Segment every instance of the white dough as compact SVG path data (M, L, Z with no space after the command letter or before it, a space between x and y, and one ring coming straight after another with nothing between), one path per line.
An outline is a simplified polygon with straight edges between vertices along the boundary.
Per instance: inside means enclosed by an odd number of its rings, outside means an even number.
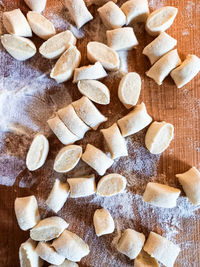
M76 263L68 260L66 260L60 265L51 265L48 267L78 267L80 266Z
M49 144L48 140L45 136L41 134L37 134L34 138L27 154L26 159L26 165L29 170L32 171L36 170L42 166L43 166L46 160L49 150Z
M149 236L145 244L144 249L146 252L157 260L159 261L167 267L172 267L180 251L180 248L167 239L153 232L150 232Z
M24 0L27 5L28 5L30 9L37 12L41 12L45 9L47 0Z
M145 144L148 150L153 154L157 154L161 153L168 148L168 147L174 136L174 128L172 124L165 122L160 122L154 121L150 126L147 131L145 138Z
M116 123L113 124L113 125L106 129L101 129L101 131L103 135L107 145L111 154L112 159L118 158L119 157L128 156L128 153L126 143L124 138L121 134L119 129Z
M143 200L148 203L158 207L167 208L172 208L176 206L176 202L178 197L179 197L181 191L179 189L162 184L151 182L149 182L146 187L145 191L143 195Z
M159 267L159 265L155 258L152 257L142 249L138 256L135 258L134 263L134 267Z
M176 16L178 12L178 9L174 7L170 6L165 6L161 8L156 10L149 15L147 19L145 27L147 32L151 35L153 36L157 36L158 35L162 32L166 31L173 23Z
M26 60L34 56L36 52L36 48L33 42L27 38L22 37L10 34L5 34L1 36L1 42L3 46L10 55L16 59L21 61Z
M147 76L151 78L159 85L161 85L164 79L169 75L171 71L181 64L181 61L178 54L177 49L176 49L169 52L160 58L146 73Z
M67 181L69 183L70 187L70 196L71 198L84 197L89 196L95 193L96 191L95 176L93 175L90 176L82 178L68 178Z
M124 254L131 259L131 260L136 258L142 249L143 246L145 241L145 237L143 233L140 233L132 229L126 229L123 233L117 244L117 249L120 253Z
M80 237L73 233L67 230L65 230L61 235L59 238L54 240L52 245L60 255L64 256L67 259L73 261L78 262L84 257L88 255L90 251L89 248L89 247Z
M87 144L85 152L82 155L82 160L86 163L92 168L100 175L103 175L106 171L109 167L110 168L114 161L110 158L103 152L101 150L90 144Z
M182 87L189 82L197 75L200 70L200 58L194 55L188 55L181 65L172 71L171 74L170 74L176 84L177 87L180 88Z
M191 202L192 203L195 205L200 205L200 173L194 166L187 171L183 173L179 174L175 174L178 179L183 188L183 189L186 194L186 195Z
M25 16L23 14L20 9L14 9L16 10L8 11L3 13L3 24L6 29L8 33L17 35L25 37L31 37L32 35L32 31Z
M135 106L135 108L129 113L125 116L118 120L117 122L122 134L122 136L126 137L136 133L143 129L151 123L152 119L148 114L144 103L142 103L140 104Z
M97 209L94 214L93 219L94 226L96 235L99 236L100 236L112 233L114 232L115 226L114 221L111 215L108 210L107 210L103 208L101 209Z
M14 206L15 212L19 227L23 230L25 231L33 227L39 222L40 218L37 201L35 197L35 196L32 195L32 196L17 198L15 200Z
M106 31L107 41L107 45L111 48L115 50L130 50L134 48L134 47L138 45L138 43L137 39L133 30L133 28L129 27L123 27L125 28L120 28Z

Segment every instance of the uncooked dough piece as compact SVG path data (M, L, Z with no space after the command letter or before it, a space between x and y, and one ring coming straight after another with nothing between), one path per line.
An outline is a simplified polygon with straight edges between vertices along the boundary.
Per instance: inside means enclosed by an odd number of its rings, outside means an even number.
M91 79L95 80L103 78L107 76L107 74L102 65L100 62L97 62L93 65L83 66L75 69L74 73L74 77L73 82L76 83L81 80L86 80Z
M96 191L95 176L93 175L90 176L82 178L68 178L67 181L69 183L70 187L70 196L71 198L84 197L89 196L95 193Z
M86 0L85 0L86 5L89 6L93 5L93 4L97 6L101 6L105 4L111 0ZM117 3L117 0L112 0L114 3Z
M90 127L89 127L79 118L74 109L72 105L71 104L57 111L60 118L71 132L75 135L82 139L87 131L90 130Z
M152 257L142 249L138 256L135 258L134 263L134 267L159 267L159 265L155 258Z
M57 213L62 208L68 197L69 193L69 186L67 183L63 183L58 179L56 179L54 183L53 187L46 201L46 203L48 206L50 208L55 212Z
M40 257L41 258L51 264L53 264L58 265L63 263L65 259L65 257L57 253L54 248L49 244L51 243L45 242L39 242L36 248L36 251L37 253Z
M53 167L56 172L63 173L69 172L71 170L77 165L81 157L82 153L82 147L77 145L70 145L62 148L57 155L54 162L54 166Z
M101 131L103 135L107 145L111 154L112 159L118 158L119 157L128 156L128 153L126 143L124 138L121 134L119 129L116 123L113 124L113 125L106 129L101 129Z
M119 84L118 91L118 96L120 100L127 109L128 109L136 105L138 101L140 95L141 89L141 80L140 75L135 72L131 72L126 74L125 74L123 78L121 80Z
M94 214L93 219L94 226L96 235L99 236L100 236L112 233L114 232L115 226L114 221L111 215L108 210L107 210L103 208L101 209L97 209Z
M81 59L81 55L78 49L74 46L70 46L62 55L58 60L55 65L50 74L50 77L54 79L59 83L65 82L66 81L70 79L73 75L74 69L78 67L80 63Z
M143 195L143 200L148 203L158 207L167 208L172 208L176 206L176 202L178 197L179 197L181 191L179 189L162 184L151 182L149 182L146 187L145 191Z
M176 16L178 12L178 9L174 7L170 6L165 6L161 8L156 10L149 15L146 22L145 28L148 33L153 36L157 36L158 35L162 32L166 31L173 23Z
M60 265L51 265L48 267L78 267L80 266L76 263L68 260L66 260Z
M26 165L29 170L32 171L36 170L42 166L43 166L46 160L49 150L49 144L48 140L45 136L41 134L37 134L34 138L27 154L26 159Z
M97 10L98 11L102 21L104 25L108 28L114 29L119 28L126 24L126 17L124 13L122 11L113 1L110 1L108 2Z
M56 250L59 254L63 256L69 260L76 262L78 262L84 257L89 254L90 250L89 251L89 247L80 237L73 233L67 230L65 230L61 235L59 238L54 240L52 245Z
M84 123L95 130L99 127L100 124L108 120L107 119L103 114L100 113L100 112L95 106L87 97L84 96L78 100L74 102L72 102L73 108L74 106L75 111L80 118L81 119L85 122Z
M80 139L72 133L58 117L59 116L55 116L47 121L48 124L51 129L60 141L62 143L65 145L71 144Z
M95 80L83 80L78 82L78 88L80 92L94 102L102 105L106 105L110 103L110 92L107 86L100 82Z
M15 199L14 207L16 216L19 226L22 230L27 230L33 227L39 222L40 218L37 201L34 195L31 196L18 198Z
M86 163L92 168L100 175L103 175L106 171L109 167L110 168L114 161L110 158L103 152L101 150L90 144L87 144L85 152L82 155L82 160Z
M47 0L24 0L27 5L28 5L30 9L37 12L41 12L45 9Z
M134 47L138 45L138 43L137 39L133 30L133 28L129 27L123 27L125 28L120 28L106 31L107 41L107 45L111 48L115 50L130 50L134 48Z
M89 21L93 19L93 17L89 11L88 10L83 0L65 0L65 4L76 25L78 29L80 28Z
M32 35L32 31L28 22L23 14L20 9L16 9L11 11L5 12L3 14L3 24L6 29L8 33L17 35L25 37L31 37Z
M30 237L26 242L22 243L19 249L19 255L20 267L42 267L43 263L43 261L38 255L35 250L37 243L33 240Z
M27 14L27 18L32 30L36 35L45 40L49 39L51 37L56 34L56 31L54 25L45 17L39 13L34 11L29 11Z
M106 45L102 43L93 41L94 42L89 42L87 45L87 56L89 60L93 63L94 63L97 61L99 61L105 69L112 71L118 70L120 65L120 61L119 56L115 51Z
M10 55L16 59L21 61L26 60L34 56L36 52L36 48L33 42L27 38L22 37L11 34L5 34L1 36L1 42L3 46Z
M49 59L53 59L57 58L62 55L62 53L66 51L70 46L70 45L75 46L76 42L76 39L72 32L68 30L62 32L57 34L50 38L41 45L39 49L40 54L44 56L45 58Z
M123 11L126 16L126 24L130 24L133 21L140 22L144 22L146 21L149 14L149 12L148 1L146 0L128 0L130 1L126 1L121 7L122 12Z
M161 153L168 148L168 147L174 136L174 127L172 124L162 121L164 122L160 122L154 121L150 126L147 131L145 138L145 144L148 150L153 154L157 154Z
M172 267L180 251L180 248L176 245L167 239L154 232L150 232L149 236L145 244L144 249L149 255L159 261L167 267Z
M175 174L178 179L183 188L183 189L186 194L186 195L191 202L192 203L195 205L200 205L200 173L194 166L187 171L183 173L179 174Z
M200 70L200 58L194 55L188 55L185 60L184 60L180 66L173 70L170 74L176 84L177 87L180 88L182 87L189 82L197 75Z
M147 76L151 78L159 85L161 85L164 79L169 75L171 71L181 64L181 61L177 51L177 49L176 49L169 52L160 58L146 73Z
M174 48L177 44L177 40L172 37L166 33L164 32L163 32L149 44L144 48L143 53L145 55L148 57L152 65L159 59L163 56L168 52Z
M143 129L151 123L152 119L148 114L144 103L142 103L140 104L135 106L135 108L129 113L125 116L118 120L117 122L122 134L122 136L126 137L136 133Z
M117 244L117 249L120 253L124 254L131 259L131 260L136 258L142 249L143 246L145 241L145 237L143 233L140 233L132 229L126 229L123 233Z

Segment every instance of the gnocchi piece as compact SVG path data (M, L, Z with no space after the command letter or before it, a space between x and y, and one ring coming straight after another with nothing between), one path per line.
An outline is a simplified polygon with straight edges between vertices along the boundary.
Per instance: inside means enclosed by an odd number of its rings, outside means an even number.
M68 260L65 260L62 264L58 266L59 265L51 265L48 267L78 267L80 266L76 263Z
M183 188L183 189L191 203L195 205L200 205L200 173L194 166L187 171L183 173L179 174L175 174L178 179Z
M141 22L146 22L147 18L149 14L149 12L148 1L146 0L128 0L130 1L126 1L121 7L121 9L126 16L126 23L127 25L131 23L132 21Z
M117 250L121 253L125 255L131 259L131 260L136 258L142 249L143 246L145 241L145 237L143 233L140 233L132 229L126 229L123 233L117 244Z
M184 60L180 66L173 70L170 74L174 81L177 87L180 88L182 87L189 82L197 75L200 70L200 58L194 55L188 55L185 60Z
M54 162L54 166L53 167L56 172L63 173L69 172L71 170L77 165L81 157L82 153L82 147L77 145L70 145L62 148L57 155Z
M78 88L81 94L85 95L87 97L94 102L102 105L106 105L110 103L110 92L107 86L100 82L95 80L82 80L78 82Z
M11 34L5 34L1 36L1 42L3 46L10 55L16 59L21 61L26 60L32 57L36 54L36 48L33 42L27 38L22 37Z
M95 193L96 191L95 176L93 175L90 176L82 178L68 178L67 181L69 183L70 187L70 197L73 198L84 197L89 196Z
M31 196L18 198L15 199L14 207L17 220L18 224L20 228L21 229L25 231L33 227L39 222L40 218L37 201L34 195Z
M92 168L100 175L103 175L106 171L109 167L110 168L114 161L110 158L103 152L101 150L90 144L87 144L85 152L82 155L82 160L86 163Z
M152 257L159 261L167 267L172 267L180 251L180 248L176 245L172 243L172 242L156 233L152 232L150 232L149 236L144 246L144 251L145 251Z
M81 80L86 80L91 79L95 80L103 78L107 76L107 74L100 62L97 62L93 65L83 66L75 69L74 73L74 77L73 82L76 83Z
M111 215L108 210L107 210L103 208L101 209L97 209L94 214L93 219L94 226L96 235L99 237L100 236L112 233L114 232L115 226L114 221Z
M174 7L170 6L165 6L161 8L156 10L149 15L146 22L145 28L148 33L153 36L157 36L158 35L162 32L166 31L173 23L176 16L178 12L178 9Z
M37 12L41 12L45 9L47 0L42 0L38 1L32 0L24 0L28 7L32 10Z
M75 111L80 118L87 125L95 130L99 127L100 124L108 120L107 119L103 114L102 115L99 111L95 106L87 97L84 96L78 100L74 102L72 102L73 108L74 106Z
M32 35L32 31L25 16L23 14L20 9L16 9L11 11L5 12L3 14L3 24L6 29L8 33L17 35L25 37L31 37Z
M100 179L97 185L97 194L101 196L106 197L112 196L123 192L124 191L126 187L127 181L125 177L119 174L115 173L112 173L105 176Z
M49 126L54 133L60 141L62 144L66 145L71 144L80 139L72 133L58 117L59 116L55 116L55 117L49 119L47 122Z
M146 187L145 191L143 195L143 200L148 203L155 206L165 208L172 208L176 206L176 202L178 197L179 197L181 191L179 189L162 184L151 182L149 182Z
M174 136L174 127L172 124L162 121L164 122L160 122L154 121L150 126L147 131L145 138L145 144L148 150L153 154L157 154L161 153L168 148L168 147Z
M27 14L27 18L32 30L36 35L45 40L49 39L51 37L56 34L55 28L54 26L49 20L39 13L34 11L29 11Z
M89 42L87 45L87 56L89 60L93 63L94 63L97 61L99 61L105 69L109 70L110 71L114 71L119 69L120 63L119 55L112 49L106 45L102 43L98 42Z
M111 154L112 159L118 158L119 157L128 156L128 153L125 140L123 136L122 136L118 127L116 123L113 124L113 125L106 129L101 129L101 131L103 135L107 145Z
M70 45L75 46L76 42L76 39L72 32L68 30L62 32L57 34L50 38L41 45L39 49L40 54L44 57L48 59L55 59L62 55L62 53L66 51L70 46Z
M43 166L46 160L49 150L49 144L48 140L45 136L41 134L37 134L34 138L27 154L26 159L26 165L29 170L32 171L36 170Z
M82 0L65 0L65 4L76 25L78 29L82 27L82 26L88 22L94 18L88 10L86 6L84 1Z
M113 28L111 29L119 28L126 24L126 17L124 13L122 11L113 1L109 1L97 10L99 13L99 15L104 25L108 28Z
M119 84L118 91L118 95L119 99L126 108L128 109L136 105L138 101L140 95L141 89L141 80L140 75L135 72L131 72L126 74L125 74L123 78L121 80Z
M81 59L81 55L78 49L74 46L71 46L70 44L70 46L62 55L58 60L55 65L50 74L50 77L56 80L57 83L61 83L69 80L73 75L74 70L79 66Z
M160 58L146 73L147 76L151 78L159 85L161 85L164 79L169 75L171 71L181 64L181 61L178 54L177 49L176 49L169 52Z
M155 258L152 257L142 249L138 256L135 258L134 263L134 267L159 267L159 265Z
M54 183L53 187L46 201L46 203L48 206L50 208L55 212L57 213L60 209L61 210L68 197L69 193L69 186L67 183L63 183L58 179L56 179Z
M120 28L106 31L107 41L107 45L111 48L115 50L130 50L134 48L134 47L138 45L138 43L137 39L133 30L133 28L129 27L123 27L125 28Z
M121 131L123 137L126 137L136 133L143 129L151 123L152 119L147 112L144 102L140 104L135 106L135 108L129 113L125 116L118 120L117 123Z
M36 251L37 253L40 257L41 258L51 264L59 265L63 263L65 259L65 257L57 253L50 243L40 241L42 242L39 242L36 248Z
M97 6L101 6L105 4L111 0L86 0L85 0L86 5L89 6L93 5L93 4ZM117 0L112 0L114 3L117 3Z
M61 255L67 259L75 262L79 262L82 258L88 255L90 251L89 248L89 247L80 237L73 233L67 230L65 230L61 235L61 236L53 241L52 245L60 255Z

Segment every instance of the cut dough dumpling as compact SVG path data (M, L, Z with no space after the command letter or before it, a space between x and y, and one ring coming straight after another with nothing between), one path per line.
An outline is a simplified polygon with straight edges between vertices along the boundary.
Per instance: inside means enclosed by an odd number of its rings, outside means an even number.
M77 165L81 157L82 153L82 147L77 145L70 145L61 149L57 155L54 162L54 166L53 167L56 172L63 173L69 172L71 170Z
M168 147L174 136L174 128L172 124L165 122L160 122L154 121L149 127L145 136L145 144L148 150L153 154L157 154L161 153L168 148Z
M166 31L173 23L176 16L178 12L178 9L174 7L170 6L165 6L161 8L156 10L149 15L147 19L145 27L147 32L151 35L153 36L157 36L158 35L162 32Z
M45 9L47 0L38 0L40 1L34 0L24 0L25 2L32 11L41 12Z
M87 56L89 60L93 63L94 63L97 61L99 61L105 69L112 71L117 70L119 69L120 63L119 55L112 49L104 44L99 42L96 42L92 41L94 42L89 42L87 45Z
M100 236L112 233L114 232L115 226L114 221L110 213L106 209L102 208L103 209L97 209L94 214L93 219L94 226L96 235L99 236Z
M34 56L36 52L36 48L33 42L27 38L22 37L11 34L5 34L1 36L1 42L3 46L10 55L16 59L21 61L26 60Z
M112 173L105 176L100 179L97 185L97 194L104 197L108 197L111 196L124 192L124 191L126 187L127 181L125 177L119 174L115 173Z
M58 265L51 265L48 267L78 267L80 266L76 263L68 260L65 260L62 264Z
M162 184L151 182L149 182L146 187L145 191L143 195L143 200L148 203L158 207L167 208L172 208L176 206L176 202L178 197L179 197L181 191L179 189Z
M49 144L48 140L45 136L41 134L37 134L34 138L27 154L26 159L26 165L29 170L32 171L36 170L42 166L43 166L46 160L49 150Z
M62 55L63 52L68 49L71 44L72 46L76 44L76 39L72 32L68 30L62 32L57 34L50 38L41 45L39 49L40 54L44 57L48 59L53 59L57 58Z
M138 256L135 258L134 263L134 267L159 267L159 265L156 259L152 257L142 249Z

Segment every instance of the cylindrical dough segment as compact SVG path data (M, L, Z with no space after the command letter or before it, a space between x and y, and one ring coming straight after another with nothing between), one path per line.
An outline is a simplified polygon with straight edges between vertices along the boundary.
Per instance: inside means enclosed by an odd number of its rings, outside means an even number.
M31 10L38 12L42 12L45 8L47 0L38 0L40 1L32 0L24 0L27 5L28 5Z
M142 249L141 251L134 261L134 267L159 267L159 265L155 258L152 257Z
M65 260L62 264L58 266L59 265L51 265L48 267L78 267L80 266L76 263L68 260Z
M114 233L115 224L114 226L114 221L111 215L108 210L107 210L103 208L101 209L97 209L94 214L93 219L94 226L95 230L97 236L100 236L112 233L113 231Z

